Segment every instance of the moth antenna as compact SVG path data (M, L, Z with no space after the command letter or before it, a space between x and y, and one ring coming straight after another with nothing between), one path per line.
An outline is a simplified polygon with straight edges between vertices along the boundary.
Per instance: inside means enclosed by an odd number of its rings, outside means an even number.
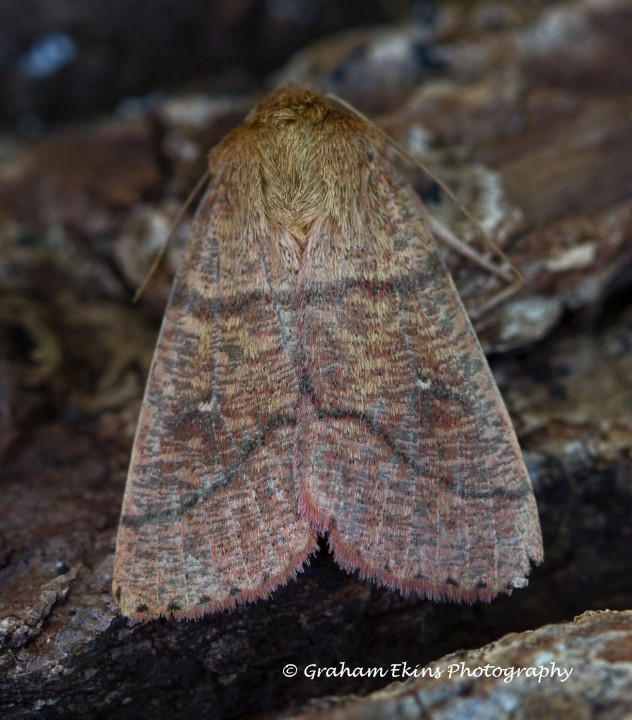
M431 229L442 241L446 245L481 267L483 269L507 282L511 282L513 277L511 273L506 272L504 268L500 267L489 261L483 256L475 251L466 243L462 241L455 235L451 231L448 227L432 216L423 203L419 202L419 206ZM520 285L522 281L520 278Z
M482 227L476 218L464 207L446 184L431 170L422 162L414 157L397 142L362 113L344 100L333 94L329 93L325 97L337 103L350 112L368 123L377 130L384 140L405 158L409 162L423 171L440 187L461 211L477 230L480 235L503 260L511 269L516 276L521 282L525 282L524 276L511 262L507 256ZM426 212L426 216L431 219L431 223L436 232L441 235L445 243L488 271L507 280L507 274L492 264L486 261L465 245Z
M475 328L479 331L478 320L486 315L492 310L504 303L518 291L522 285L521 281L517 280L499 291L486 301L479 305L473 308L468 308L468 314L471 320L475 324Z
M209 178L211 173L207 169L182 205L175 218L165 241L153 261L140 286L136 291L132 299L132 303L137 303L163 259L167 248L172 239L181 220L193 201Z

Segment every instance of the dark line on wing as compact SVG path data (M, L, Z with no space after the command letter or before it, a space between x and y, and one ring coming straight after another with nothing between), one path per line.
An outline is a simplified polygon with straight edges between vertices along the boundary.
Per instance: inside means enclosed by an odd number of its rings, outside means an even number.
M324 307L331 308L331 295L341 296L355 289L361 289L368 294L376 296L386 293L400 292L407 293L421 284L428 273L418 272L394 278L379 280L371 280L360 278L349 280L343 283L335 282L318 283L311 286L302 299L303 303L315 308ZM236 294L224 298L216 298L221 316L241 315L250 305L260 306L271 301L281 330L284 326L279 313L279 307L290 307L297 301L298 291L272 291L268 266L263 262L270 293L263 290ZM208 297L195 288L190 286L182 289L186 294L186 304L200 315L204 315L204 311L208 306ZM280 329L285 348L288 342ZM181 299L179 305L185 302Z
M410 468L417 476L426 474L425 468L400 449L387 432L376 426L375 422L366 413L335 408L324 409L318 406L311 382L305 369L303 369L300 386L300 393L309 396L311 401L315 408L317 419L329 418L339 420L350 420L364 424L372 435L379 438L389 449L394 457L398 459L402 464ZM516 490L512 490L497 486L482 489L478 491L471 489L462 492L461 497L469 499L483 499L495 497L503 497L511 500L522 498L532 491L526 483Z
M270 418L260 430L257 437L250 437L234 446L235 451L239 462L232 462L222 465L224 479L217 481L210 487L204 488L189 492L183 486L180 493L181 501L176 509L167 509L149 510L142 514L133 517L123 516L120 522L126 527L138 528L148 523L172 522L180 519L188 512L201 502L205 501L212 497L218 489L238 482L237 475L243 473L243 465L251 454L264 445L265 434L281 427L296 427L297 422L295 417L277 415ZM155 471L159 474L163 474L163 469L159 466ZM192 412L187 414L192 416ZM173 470L169 471L173 475Z

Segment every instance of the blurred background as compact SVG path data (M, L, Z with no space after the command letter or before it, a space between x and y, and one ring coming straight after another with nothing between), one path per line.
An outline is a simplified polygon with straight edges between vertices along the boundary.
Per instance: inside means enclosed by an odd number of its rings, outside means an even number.
M174 0L90 0L82 3L71 0L4 0L0 5L0 123L29 136L41 134L52 124L97 113L109 114L122 106L123 112L132 102L150 99L184 86L200 85L209 90L235 91L262 80L269 72L281 66L294 52L315 39L356 26L408 22L431 25L436 12L434 0Z

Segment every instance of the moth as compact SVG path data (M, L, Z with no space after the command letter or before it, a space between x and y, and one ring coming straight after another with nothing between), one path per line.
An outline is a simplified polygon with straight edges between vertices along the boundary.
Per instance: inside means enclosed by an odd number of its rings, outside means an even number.
M428 231L418 197L389 159L386 137L368 121L305 89L285 88L271 93L209 153L210 183L198 209L184 260L175 280L153 360L140 415L118 531L113 590L123 614L136 618L194 618L264 597L296 575L317 549L317 536L325 534L339 566L377 584L435 600L484 601L525 585L531 562L542 561L541 533L532 488L510 419L452 279Z

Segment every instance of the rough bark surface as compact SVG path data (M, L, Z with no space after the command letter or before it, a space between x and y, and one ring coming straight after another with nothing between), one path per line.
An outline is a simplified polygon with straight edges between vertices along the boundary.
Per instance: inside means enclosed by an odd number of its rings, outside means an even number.
M245 718L294 711L312 698L366 693L386 686L394 677L306 677L305 666L391 667L392 662L423 666L459 649L480 647L505 635L565 621L566 625L513 636L462 660L514 664L535 662L534 637L549 660L584 668L564 684L512 683L506 704L502 681L442 682L440 702L436 683L404 691L418 718L459 701L502 718L523 710L529 716L624 717L629 711L630 613L573 617L588 610L632 608L632 455L632 66L629 62L632 2L579 0L564 3L443 3L432 25L359 31L319 42L288 63L281 78L336 91L368 114L443 177L522 271L527 281L475 321L519 436L536 493L545 539L545 563L532 572L529 587L492 603L460 606L422 601L375 588L336 568L324 545L307 570L269 599L195 622L131 623L120 617L110 597L114 540L139 404L168 289L189 225L183 222L165 263L139 305L128 302L192 182L202 172L206 151L255 101L205 93L169 97L134 119L113 118L73 128L27 145L10 135L0 138L0 637L0 713L3 718ZM503 289L501 282L452 254L448 260L467 307L476 313ZM472 229L432 181L410 170L430 210L459 237L472 239ZM596 693L597 679L608 685L608 704ZM337 709L338 717L360 717L352 705ZM399 699L393 689L372 708ZM288 662L297 665L296 677L283 676Z
M296 720L370 720L381 718L393 720L445 720L456 717L482 717L493 720L510 717L529 718L550 718L557 717L614 719L628 717L632 706L632 612L585 612L571 623L544 626L534 631L508 635L483 648L451 654L423 668L397 668L400 673L408 672L412 679L395 683L365 698L351 699L322 698L306 712L285 715ZM419 679L412 677L412 672L418 672Z

